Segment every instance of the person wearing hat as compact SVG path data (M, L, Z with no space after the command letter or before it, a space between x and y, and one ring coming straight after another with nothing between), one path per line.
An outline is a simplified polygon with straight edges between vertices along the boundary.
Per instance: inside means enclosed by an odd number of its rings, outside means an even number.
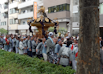
M53 63L54 57L54 55L55 45L57 41L54 37L53 33L51 32L49 32L49 36L47 41L46 42L46 47L47 51L46 52L47 54L47 58L50 63Z
M23 40L25 39L21 38L19 44L19 54L23 55L24 53L24 47L25 49L23 42Z
M59 51L62 46L62 42L61 39L58 39L58 44L56 44L55 51L55 52L58 56Z
M70 31L68 31L68 38L72 37L71 36Z

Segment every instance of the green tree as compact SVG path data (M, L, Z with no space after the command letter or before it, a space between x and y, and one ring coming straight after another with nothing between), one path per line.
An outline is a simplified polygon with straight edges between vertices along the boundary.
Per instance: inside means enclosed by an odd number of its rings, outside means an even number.
M48 30L50 32L54 32L54 27L49 27Z
M1 34L7 34L7 30L6 30L3 28L1 28L0 31Z
M67 33L67 29L59 27L58 31L57 32L62 34L60 35L65 35ZM50 32L54 32L54 27L51 27L47 30Z

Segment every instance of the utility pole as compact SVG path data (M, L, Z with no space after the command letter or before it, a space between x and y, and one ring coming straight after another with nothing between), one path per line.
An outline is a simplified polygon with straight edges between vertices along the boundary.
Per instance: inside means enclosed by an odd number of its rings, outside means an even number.
M8 12L7 23L7 34L9 34L9 0L8 1Z
M80 17L80 25L79 29L80 27L79 34L79 49L77 63L77 73L75 74L100 74L100 52L99 37L99 33L100 35L99 30L99 12L98 8L99 4L99 0L81 0L79 1L80 7L79 5Z

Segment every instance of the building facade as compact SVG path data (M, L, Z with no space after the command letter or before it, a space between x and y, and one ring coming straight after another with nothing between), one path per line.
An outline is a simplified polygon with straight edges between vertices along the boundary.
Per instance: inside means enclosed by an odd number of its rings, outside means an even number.
M69 32L70 30L70 25L69 27L70 21L70 0L45 0L43 1L45 9L47 12L46 13L49 18L53 20L53 19L57 18L59 23L59 27L64 28L66 28Z
M9 34L13 34L18 33L18 28L19 22L18 18L19 12L18 6L20 2L19 0L9 0L9 28L8 26L9 30Z
M20 25L18 25L18 29L20 34L25 35L23 34L28 34L29 36L29 27L27 23L28 19L28 18L32 18L33 20L33 11L34 13L33 8L34 2L37 2L37 9L39 9L41 5L42 7L43 5L43 1L41 0L21 0L19 6L18 4L18 8L20 12L19 16L18 14L18 18L20 21ZM33 30L38 29L36 27L32 27ZM37 16L39 16L38 14Z
M103 39L103 0L100 0L100 4L99 8L100 14L100 35Z
M0 19L1 23L0 24L0 28L5 28L3 29L7 30L8 20L8 0L4 0L2 4L1 2L1 15Z
M73 4L71 6L72 12L71 10L71 14L72 20L71 18L72 26L72 34L73 36L78 35L79 31L79 0L71 0L74 1L70 4Z

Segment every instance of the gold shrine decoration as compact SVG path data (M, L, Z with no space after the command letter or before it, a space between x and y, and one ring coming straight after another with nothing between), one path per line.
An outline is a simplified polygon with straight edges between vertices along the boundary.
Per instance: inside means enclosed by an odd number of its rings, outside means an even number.
M43 12L44 14L45 10L45 8L46 7L42 6L41 7L38 11L37 13L39 13Z
M44 21L49 22L49 19L47 18L44 19L46 20Z

